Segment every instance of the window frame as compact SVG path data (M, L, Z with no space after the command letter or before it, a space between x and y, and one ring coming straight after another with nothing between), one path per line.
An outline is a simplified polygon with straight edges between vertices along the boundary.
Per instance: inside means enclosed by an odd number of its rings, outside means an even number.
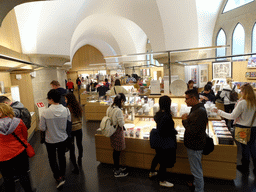
M225 35L225 45L227 45L227 36L225 30L222 28L221 27L217 33L215 40L215 45L218 46L217 43L218 36L221 30L223 30L223 31ZM223 56L226 56L227 51L227 47L225 47L225 55ZM217 57L217 51L218 47L215 52L215 56ZM216 61L219 61L221 60L217 60L217 59L216 57Z
M235 55L233 53L233 38L235 30L239 24L243 27L244 33L244 52L245 50L245 39L246 35L244 26L239 22L235 25L235 26L232 33L231 40L231 55ZM232 62L233 60L234 56L233 58L232 56Z
M251 3L255 2L255 0L252 1L243 5L240 5L240 6L225 12L224 11L225 8L229 0L226 0L225 4L222 10L221 14L224 14L234 10L242 7Z
M251 34L251 53L253 53L253 32L255 28L255 45L256 43L256 22L255 22L252 27ZM256 52L256 44L255 46L255 54Z

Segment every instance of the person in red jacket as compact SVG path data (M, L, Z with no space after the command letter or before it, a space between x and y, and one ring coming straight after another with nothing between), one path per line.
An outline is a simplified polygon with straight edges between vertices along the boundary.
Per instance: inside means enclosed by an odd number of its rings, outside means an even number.
M70 80L72 79L68 79L68 81L66 85L69 91L69 92L73 93L74 89L74 85L72 81Z
M21 119L14 117L14 113L12 107L4 103L0 103L0 161L0 171L4 179L4 187L6 192L15 192L15 185L14 176L18 177L23 188L25 192L32 192L31 184L28 171L29 169L29 162L27 154L24 146L11 134L14 133L27 145L27 139L28 135L26 126Z

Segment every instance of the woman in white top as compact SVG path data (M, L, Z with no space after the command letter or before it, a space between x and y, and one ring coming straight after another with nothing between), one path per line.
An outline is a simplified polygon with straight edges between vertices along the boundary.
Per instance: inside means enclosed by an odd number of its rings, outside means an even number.
M128 94L128 92L125 88L121 86L121 83L119 79L116 79L115 81L115 85L113 86L109 92L107 92L107 95L110 96L116 95L120 93L127 94Z
M233 110L235 106L236 101L230 101L230 94L232 90L230 86L230 82L231 81L227 80L227 84L223 86L223 89L220 94L220 97L224 99L224 109L226 113L232 113ZM228 121L230 120L226 119L225 118L226 123L229 128L233 127L233 120L231 120L231 124L229 127Z
M219 115L227 119L235 119L236 125L236 126L241 127L250 127L251 122L254 121L251 130L251 136L250 141L246 144L248 145L242 144L241 143L242 151L242 165L238 165L237 168L240 172L244 173L248 173L249 170L250 156L252 156L254 167L253 173L256 175L256 149L255 145L256 133L256 123L255 119L253 119L256 107L256 97L253 89L251 85L250 84L246 84L241 87L241 92L242 96L240 100L238 102L232 113L227 113L223 111L219 110L216 110L218 114Z
M121 151L125 149L126 148L124 134L124 125L125 123L123 113L121 109L121 108L126 100L126 98L124 94L123 93L119 93L115 98L113 104L108 108L106 113L109 114L112 120L113 125L116 126L116 131L110 138L111 146L112 146L114 150L113 151L114 171L114 176L117 177L124 177L128 175L128 174L129 173L125 172L125 168L121 168L119 164L120 157Z

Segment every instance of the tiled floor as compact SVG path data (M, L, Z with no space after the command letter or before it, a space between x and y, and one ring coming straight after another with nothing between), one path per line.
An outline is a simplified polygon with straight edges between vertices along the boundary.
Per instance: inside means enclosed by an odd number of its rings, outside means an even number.
M64 192L80 192L84 191L91 192L95 192L99 191L106 192L124 192L129 191L129 192L171 191L181 191L183 192L190 191L186 185L186 176L184 175L173 174L169 173L169 181L174 183L174 188L168 188L160 187L158 183L157 178L151 179L148 178L148 170L129 168L129 175L124 178L116 178L113 176L112 165L102 164L96 161L94 135L99 125L99 122L84 122L83 131L83 138L84 154L82 166L79 175L71 174L72 167L67 152L67 159L66 182L61 190ZM52 192L57 191L56 184L49 166L45 145L41 145L39 142L39 133L35 133L31 141L32 145L35 147L36 153L35 157L30 159L31 179L34 187L37 188L37 192ZM236 179L232 181L211 179L212 178L205 178L205 192L227 192L240 191L247 192L256 191L256 181L254 176L252 173L248 176L242 176L240 172L237 171L237 175ZM17 182L17 191L22 191L19 186L19 182ZM1 186L0 191L2 191Z

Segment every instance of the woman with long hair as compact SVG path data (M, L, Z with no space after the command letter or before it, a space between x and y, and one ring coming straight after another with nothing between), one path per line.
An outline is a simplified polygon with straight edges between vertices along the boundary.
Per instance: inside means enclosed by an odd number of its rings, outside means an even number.
M6 192L15 192L15 185L14 176L18 177L23 188L25 192L32 192L31 184L28 171L29 169L29 162L25 147L21 143L21 142L17 140L13 134L19 137L24 144L27 144L27 139L28 135L27 128L21 119L14 117L14 113L12 107L4 103L0 103L0 143L1 147L0 158L0 171L4 179L4 186Z
M113 151L114 171L114 176L117 177L124 177L128 175L125 168L120 167L120 163L119 165L121 151L125 149L126 148L124 134L124 125L125 123L123 113L121 108L126 100L126 98L124 94L123 93L119 93L114 99L114 101L112 105L108 107L106 114L107 113L111 117L113 125L117 128L116 129L115 133L111 136L110 135L111 146L112 146L114 150Z
M174 123L170 109L171 103L171 99L167 96L164 96L160 97L159 102L160 110L155 114L154 119L157 125L157 129L162 142L159 147L160 148L154 149L156 150L156 154L152 161L149 177L152 177L158 174L160 182L159 184L162 186L169 187L173 187L174 185L166 180L166 169L169 168L173 167L176 161L176 151L177 145L176 136L177 132L174 127ZM160 165L159 172L157 173L155 169L159 163Z
M251 136L250 141L246 144L248 145L242 144L241 143L242 153L242 160L241 158L242 165L237 165L237 169L241 172L244 173L248 173L249 171L250 156L252 156L254 167L253 173L256 175L256 149L255 145L256 133L256 123L255 119L253 119L256 108L256 97L253 89L251 85L247 83L248 84L244 84L241 88L241 94L242 96L238 102L232 113L227 113L223 111L219 110L215 110L218 114L219 115L225 118L230 120L234 119L237 127L250 127L251 122L253 122L253 124L251 130Z
M74 94L70 93L65 96L65 97L67 105L71 113L72 129L71 135L72 135L71 139L70 154L70 158L74 168L72 172L76 174L80 173L76 162L75 151L74 138L76 138L76 142L79 153L78 160L78 165L82 165L83 150L82 141L82 111L81 107L76 98Z

